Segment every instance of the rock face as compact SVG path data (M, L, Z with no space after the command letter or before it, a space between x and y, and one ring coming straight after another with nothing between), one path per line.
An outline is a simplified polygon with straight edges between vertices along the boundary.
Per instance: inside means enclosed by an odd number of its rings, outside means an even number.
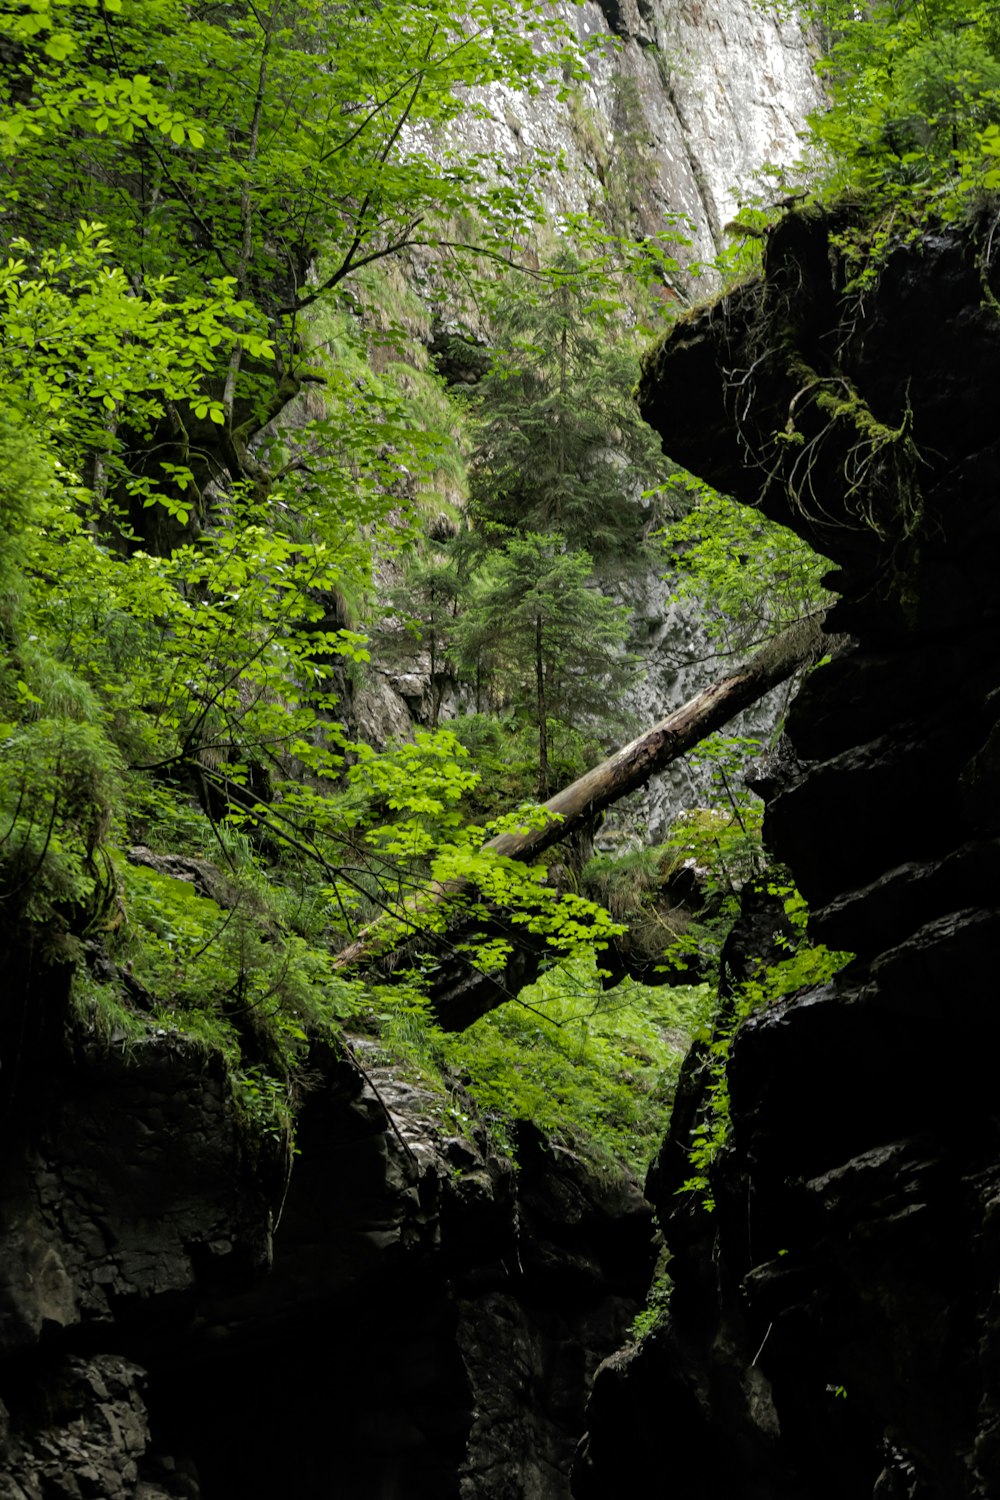
M628 582L632 601L632 647L643 660L642 676L624 695L623 705L638 733L685 704L721 678L735 665L733 658L719 654L721 644L708 634L696 599L673 599L674 580L653 570ZM626 802L612 809L594 841L600 852L610 853L662 843L679 814L697 806L715 806L719 793L712 788L710 768L687 755L675 761ZM773 690L731 721L723 733L756 739L764 750L770 743L796 685L792 682Z
M450 1098L410 1082L359 1038L343 1056L316 1051L294 1159L283 1141L253 1142L236 1114L222 1067L174 1034L163 1033L128 1054L92 1043L59 1048L54 1033L18 1054L15 1089L5 1095L6 1139L0 1193L0 1497L4 1500L148 1500L337 1495L350 1500L566 1495L589 1375L618 1341L641 1303L652 1256L650 1211L634 1183L604 1178L578 1158L526 1132L518 1173L475 1124L459 1090ZM57 1008L58 986L46 997L35 974L33 1000Z
M595 209L605 194L627 184L629 197L618 206L639 232L658 233L683 217L678 237L691 240L678 251L685 264L711 260L726 246L725 227L738 210L737 194L766 162L788 167L800 152L798 136L808 113L822 104L822 92L811 67L810 48L794 18L780 21L750 0L587 0L583 5L558 7L588 52L587 72L568 108L550 90L528 99L496 84L483 92L486 116L461 121L461 144L499 153L510 166L537 169L539 153L564 154L565 171L552 177L545 190L550 213ZM684 294L680 284L665 295Z
M549 215L614 208L619 230L650 236L676 225L676 255L683 269L661 291L669 304L707 295L718 283L711 269L695 280L689 272L699 263L708 266L729 243L724 228L738 210L737 196L765 161L787 167L797 158L806 115L823 103L806 38L792 19L781 21L753 0L588 0L562 7L564 19L588 48L587 74L569 101L559 101L551 89L529 99L497 84L482 92L483 118L465 117L456 128L462 148L498 153L512 171L537 171L540 153L561 154L566 167L547 177L544 192ZM632 647L644 660L644 676L624 704L635 734L697 694L719 674L719 665L694 606L670 602L671 588L657 567L629 580L627 601L635 613ZM356 695L353 710L365 738L379 747L431 721L430 661L425 657L407 674L379 669ZM681 760L610 820L601 837L607 852L661 840L678 812L708 800L706 777ZM734 732L768 738L784 706L778 694L740 721ZM441 718L472 710L472 694L449 682ZM451 370L450 377L462 383L469 372Z
M974 1500L1000 1493L1000 1322L997 1309L1000 1160L993 1061L1000 1038L993 974L998 936L1000 624L996 579L1000 558L1000 409L993 398L1000 370L1000 271L991 215L964 230L943 229L893 253L866 294L850 293L833 239L844 217L792 216L770 237L764 281L691 318L649 361L641 399L672 457L814 539L837 561L843 598L829 624L850 642L808 681L791 709L781 766L770 789L765 835L812 904L814 937L858 956L833 982L786 999L742 1026L731 1056L732 1143L714 1168L715 1216L677 1196L698 1089L697 1063L650 1184L674 1259L671 1323L599 1373L574 1492L582 1499L622 1492L733 1500Z

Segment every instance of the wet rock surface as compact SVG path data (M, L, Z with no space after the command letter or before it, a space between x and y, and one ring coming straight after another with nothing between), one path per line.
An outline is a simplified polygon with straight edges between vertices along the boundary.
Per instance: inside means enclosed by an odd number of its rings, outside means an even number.
M692 318L649 362L641 398L673 458L815 540L838 564L843 597L831 624L853 638L832 663L814 673L791 707L782 764L769 789L765 835L815 907L815 936L859 955L833 982L782 1001L742 1026L730 1060L733 1137L714 1169L715 1214L677 1195L700 1090L696 1055L682 1084L694 1106L680 1110L649 1185L674 1256L671 1322L599 1371L574 1491L582 1500L619 1493L663 1494L700 1500L987 1499L1000 1491L998 1127L994 1065L1000 1034L994 973L999 921L995 777L1000 619L997 590L1000 321L983 297L1000 279L977 228L943 231L893 255L864 303L847 296L828 218L793 216L768 243L767 280ZM792 423L816 459L806 491L799 446L775 440ZM819 391L850 391L857 402L838 413L808 397ZM869 465L862 489L856 462L866 439Z

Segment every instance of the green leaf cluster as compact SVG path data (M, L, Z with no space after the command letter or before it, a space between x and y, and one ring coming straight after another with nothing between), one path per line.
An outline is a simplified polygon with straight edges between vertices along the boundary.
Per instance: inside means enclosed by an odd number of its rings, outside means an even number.
M823 51L819 67L830 101L810 118L810 148L795 196L815 193L823 202L838 198L859 201L866 211L839 239L854 288L861 290L875 278L893 244L917 236L928 223L963 220L1000 189L1000 25L993 0L876 0L862 7L843 0L811 0L803 12L820 38ZM783 197L789 185L787 177L779 188Z
M445 1078L457 1081L500 1147L516 1155L516 1122L530 1121L560 1144L580 1152L608 1170L626 1169L641 1179L665 1130L679 1066L690 1036L704 1023L712 1001L709 986L651 989L628 982L605 995L593 957L583 955L557 964L515 1000L458 1035L438 1034L398 1022L399 1008L387 1010L382 1033L386 1045L415 1061L446 1069ZM455 1115L468 1114L468 1104Z

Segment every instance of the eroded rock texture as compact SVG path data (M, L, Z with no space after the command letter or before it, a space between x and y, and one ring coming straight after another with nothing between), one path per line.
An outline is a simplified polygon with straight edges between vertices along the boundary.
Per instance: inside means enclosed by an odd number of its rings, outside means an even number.
M764 161L789 168L799 155L806 116L823 103L823 90L813 71L810 41L792 15L754 0L560 0L556 10L586 48L586 70L568 103L549 88L530 98L498 82L476 94L483 112L465 115L452 129L462 151L497 152L512 173L537 173L544 156L562 157L564 170L543 175L540 184L548 211L557 223L565 213L590 212L639 237L659 235L675 225L677 268L659 290L665 303L704 297L718 285L712 262L733 243L726 231ZM622 706L637 728L653 723L706 687L718 672L698 608L671 598L676 588L656 562L641 575L629 577L624 599L633 611L632 649L642 656L645 670L625 695ZM360 737L379 747L411 733L414 726L472 711L474 695L446 671L432 684L430 655L415 656L407 670L376 659L362 688L344 684ZM680 759L609 817L599 834L600 851L611 853L662 840L678 812L709 801L708 776L689 761ZM469 343L469 336L491 337L470 308L450 308L435 328L430 351L440 372L457 384L476 383L485 346ZM744 715L738 732L769 739L784 699L778 693ZM419 296L430 268L417 260L407 274ZM419 131L414 142L433 153L441 140ZM636 494L656 482L653 475L631 475ZM449 337L458 331L461 358L448 355Z
M836 562L843 597L829 624L851 641L808 681L791 709L781 764L770 787L765 835L812 905L814 937L859 956L834 982L785 1000L743 1026L731 1056L732 1145L715 1170L716 1213L711 1218L676 1193L687 1172L685 1127L697 1113L697 1060L651 1184L673 1254L673 1321L638 1351L618 1357L599 1372L575 1492L582 1499L636 1493L702 1500L981 1500L1000 1493L1000 1106L995 1075L1000 1026L997 992L1000 727L1000 330L996 219L992 212L967 231L943 230L895 253L863 296L849 290L832 234L850 226L847 217L792 216L769 239L765 279L686 321L648 363L641 399L673 458L812 539Z
M236 1116L222 1065L166 1032L124 1054L63 1029L65 986L60 976L36 970L14 976L0 1023L4 1148L0 1187L0 1500L228 1500L232 1496L404 1500L566 1496L589 1377L640 1306L652 1256L650 1211L635 1185L605 1180L577 1158L526 1134L519 1174L476 1125L459 1089L451 1099L409 1081L359 1037L344 1055L315 1051L294 1162L280 1140L252 1145Z

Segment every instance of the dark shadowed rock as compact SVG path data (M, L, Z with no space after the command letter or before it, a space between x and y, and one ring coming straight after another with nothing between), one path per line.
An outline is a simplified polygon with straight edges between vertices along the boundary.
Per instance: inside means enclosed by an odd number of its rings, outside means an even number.
M345 1054L315 1048L294 1160L277 1143L252 1139L234 1108L223 1065L177 1035L166 1032L129 1052L92 1043L23 1058L20 1114L8 1137L0 1186L0 1497L4 1500L206 1500L291 1494L352 1500L567 1495L572 1452L582 1430L586 1386L600 1359L616 1346L641 1303L652 1257L650 1210L636 1187L527 1131L520 1175L468 1115L468 1135L457 1135L447 1098L401 1073L360 1037Z
M844 215L794 214L769 236L764 280L691 317L648 361L640 399L673 458L796 530L835 559L843 596L830 625L853 636L845 650L809 678L789 712L786 750L768 779L765 836L815 907L814 936L860 957L833 982L781 1001L740 1028L729 1066L733 1137L712 1170L716 1212L709 1216L675 1194L701 1095L696 1063L688 1066L671 1137L649 1182L670 1249L674 1289L669 1326L598 1372L574 1492L584 1500L624 1493L669 1494L672 1500L985 1500L1000 1493L1000 1303L1000 1126L994 1073L1000 1038L996 974L1000 916L997 817L1000 512L1000 317L984 302L981 274L998 290L997 248L976 228L942 231L894 252L864 302L848 292L832 238ZM839 390L853 398L841 407L818 399Z

